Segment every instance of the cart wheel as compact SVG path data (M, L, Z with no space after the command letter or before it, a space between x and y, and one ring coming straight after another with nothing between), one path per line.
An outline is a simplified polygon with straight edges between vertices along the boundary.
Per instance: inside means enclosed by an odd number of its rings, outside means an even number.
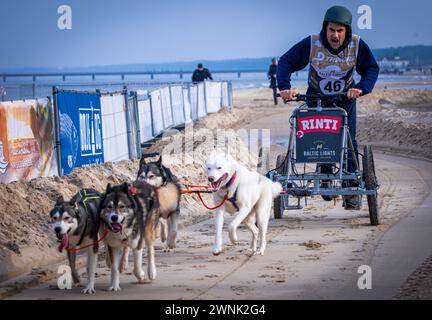
M283 211L281 208L281 204L282 200L280 196L277 196L274 200L274 218L277 219L281 219L283 215ZM285 158L285 156L284 154L280 154L277 156L276 163L276 170L279 174L283 174L284 170L283 165L282 165Z
M285 170L285 165L283 165L284 159L285 161L286 154L280 154L277 156L276 163L276 170L279 174L283 174L282 175L286 173Z
M372 150L370 146L366 145L364 148L363 163L363 175L365 183L366 190L376 190L378 185L377 180L375 173L375 169L373 155ZM369 210L370 221L373 226L379 225L379 217L378 208L377 195L367 195L368 206Z

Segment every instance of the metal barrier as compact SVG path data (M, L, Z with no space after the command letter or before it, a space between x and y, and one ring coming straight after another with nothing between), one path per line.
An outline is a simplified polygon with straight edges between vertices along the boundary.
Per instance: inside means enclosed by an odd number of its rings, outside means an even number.
M232 108L232 89L230 82L211 81L194 84L187 84L171 85L148 91L128 91L127 86L120 91L102 93L98 90L90 91L64 90L53 86L52 91L53 99L49 99L46 107L39 103L28 101L0 104L1 108L19 108L20 103L31 104L30 109L39 110L51 110L50 100L53 102L51 118L44 123L54 123L51 136L45 137L44 146L51 144L52 165L43 167L40 172L31 177L53 175L57 164L59 176L69 174L74 168L99 164L106 162L141 158L141 145L156 138L166 130L173 127L180 127L192 122L212 112L217 112L223 107ZM10 150L11 142L0 134L0 174L11 163ZM0 124L4 122L13 127L13 122L0 119ZM29 178L30 176L18 177L14 180ZM6 132L7 127L2 128L1 132ZM36 152L42 154L43 149Z
M128 133L130 132L127 117L125 102L125 96L123 92L115 92L117 93L103 94L100 95L102 115L103 142L104 156L104 162L116 161L129 159L130 155Z
M145 142L150 140L154 138L153 129L151 102L150 97L147 91L135 91L137 103L140 133L140 141Z

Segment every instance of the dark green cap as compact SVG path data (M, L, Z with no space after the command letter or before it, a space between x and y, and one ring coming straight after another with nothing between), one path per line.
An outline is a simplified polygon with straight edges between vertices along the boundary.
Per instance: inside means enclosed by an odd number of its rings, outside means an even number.
M348 9L342 6L334 6L330 8L329 8L326 13L324 18L324 22L332 22L345 25L351 27L352 21L352 15Z

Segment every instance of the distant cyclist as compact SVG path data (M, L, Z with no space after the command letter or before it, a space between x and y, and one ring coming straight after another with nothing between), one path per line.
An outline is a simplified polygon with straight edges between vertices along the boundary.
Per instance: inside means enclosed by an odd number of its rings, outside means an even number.
M341 102L337 102L338 106L346 110L348 117L349 130L353 143L356 155L358 151L356 137L356 100L359 96L370 93L373 89L379 74L379 67L371 51L365 42L357 35L351 33L352 15L347 8L340 6L333 6L326 11L320 34L309 36L296 44L280 58L277 71L277 84L283 99L292 99L297 93L290 83L292 73L301 70L310 64L308 79L308 94L320 93L330 95L342 92L346 92L350 100ZM345 196L346 208L357 208L357 196ZM349 152L348 165L347 171L354 172L355 168L354 160ZM321 165L321 173L332 173L332 165ZM353 77L354 69L362 77L359 82L355 83ZM330 181L324 181L321 187L329 187Z

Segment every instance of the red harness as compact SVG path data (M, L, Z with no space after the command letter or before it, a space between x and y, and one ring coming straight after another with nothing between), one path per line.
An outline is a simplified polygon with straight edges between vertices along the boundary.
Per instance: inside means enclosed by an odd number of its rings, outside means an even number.
M210 207L206 205L201 195L201 193L209 193L213 191L206 191L208 190L202 191L196 190L192 190L186 189L188 190L182 190L182 193L197 193L198 196L201 202L206 209L210 210L214 210L220 207L224 204L226 200L233 202L233 205L236 206L232 199L233 198L228 199L228 193L226 194L221 202L221 203L214 207ZM186 184L185 186L188 188L201 188L208 189L212 188L210 186L202 185L196 185ZM236 179L236 173L235 171L233 175L231 178L225 186L227 188L228 188L233 184L235 179Z
M106 229L103 235L100 239L95 242L88 244L88 245L76 248L67 248L64 250L71 252L77 252L92 246L94 246L105 239L108 234L108 229Z

